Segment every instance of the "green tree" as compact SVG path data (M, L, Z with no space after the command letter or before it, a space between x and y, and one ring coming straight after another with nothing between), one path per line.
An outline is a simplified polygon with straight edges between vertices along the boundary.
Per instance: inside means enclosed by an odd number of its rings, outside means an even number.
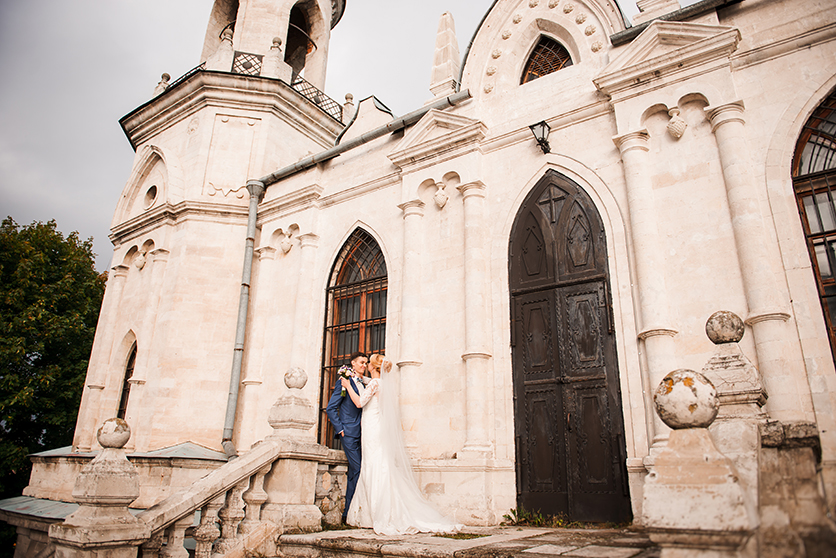
M82 242L75 231L65 238L57 229L55 221L37 222L21 227L10 216L0 225L0 498L19 496L28 482L31 465L27 455L34 452L65 446L71 443L106 278L95 270L91 239Z

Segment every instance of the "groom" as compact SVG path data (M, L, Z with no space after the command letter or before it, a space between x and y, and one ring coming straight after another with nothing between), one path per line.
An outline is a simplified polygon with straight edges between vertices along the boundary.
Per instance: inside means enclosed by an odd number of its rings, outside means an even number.
M326 412L336 432L340 439L348 462L347 481L345 501L345 506L342 517L342 523L346 522L347 515L356 487L359 476L361 464L361 409L357 408L348 395L342 396L342 381L338 376L332 395L326 408ZM368 359L363 352L355 352L349 357L352 369L351 378L351 387L359 396L360 392L356 384L362 381Z

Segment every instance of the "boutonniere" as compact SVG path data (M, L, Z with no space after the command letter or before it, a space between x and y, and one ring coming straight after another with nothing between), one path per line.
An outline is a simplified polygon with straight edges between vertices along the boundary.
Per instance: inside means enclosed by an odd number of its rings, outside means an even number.
M353 371L352 368L346 365L344 365L339 368L338 372L338 376L342 379L350 379L351 375ZM344 397L347 395L347 391L344 386L341 391L341 396Z

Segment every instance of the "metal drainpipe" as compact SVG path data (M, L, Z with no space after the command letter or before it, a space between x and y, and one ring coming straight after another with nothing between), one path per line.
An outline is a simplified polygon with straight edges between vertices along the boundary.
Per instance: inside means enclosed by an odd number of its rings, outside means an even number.
M229 459L237 457L238 453L232 441L240 382L249 302L249 295L251 278L258 205L262 198L266 187L263 182L256 180L250 180L247 184L247 189L250 195L248 214L247 234L243 267L234 352L222 444L224 451Z
M224 451L229 459L236 458L238 454L232 440L236 415L245 340L254 247L254 240L258 206L267 187L286 177L333 158L347 151L387 134L394 133L416 122L432 109L438 110L459 104L472 97L469 90L464 90L429 104L400 118L393 120L354 139L308 157L257 180L248 180L247 189L250 194L246 244L240 296L234 353L222 443Z

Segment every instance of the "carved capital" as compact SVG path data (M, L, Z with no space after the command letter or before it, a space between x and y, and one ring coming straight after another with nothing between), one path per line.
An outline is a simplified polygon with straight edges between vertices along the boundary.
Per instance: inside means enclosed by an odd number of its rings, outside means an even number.
M678 333L678 331L673 329L660 327L654 327L645 329L639 333L637 337L640 339L645 340L648 338L656 336L662 336L666 335L672 337L676 336Z
M790 317L790 313L778 310L776 311L769 311L753 313L748 316L744 323L751 327L756 324L767 321L788 321Z
M742 124L746 124L743 116L745 108L743 101L737 101L714 107L706 107L704 110L706 115L709 119L712 127L712 132L715 132L718 128L724 124L732 122L736 122Z
M129 268L129 266L122 264L120 264L113 267L111 271L114 278L126 278Z
M631 132L618 136L614 136L612 139L622 155L632 150L649 151L649 132L645 129Z
M416 200L411 200L398 205L398 208L402 210L404 219L411 216L417 216L422 217L424 214L424 210L425 204L421 200L415 199Z
M471 197L486 198L486 185L480 181L476 181L470 183L458 185L457 189L461 192L463 199L466 200Z
M306 233L298 236L300 242L300 246L302 249L310 247L317 248L320 237L313 233Z

